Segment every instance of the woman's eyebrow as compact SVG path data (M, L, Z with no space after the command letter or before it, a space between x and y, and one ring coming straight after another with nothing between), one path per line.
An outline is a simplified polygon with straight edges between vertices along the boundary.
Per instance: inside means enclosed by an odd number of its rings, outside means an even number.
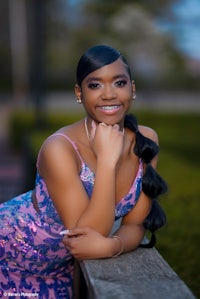
M99 81L102 79L99 77L89 77L86 81L86 83L89 83L91 81Z
M125 74L119 74L115 76L114 75L113 79L119 79L124 78L125 79L129 78L129 76Z
M114 76L113 77L112 79L114 80L123 78L126 79L128 78L128 75L124 74L118 74ZM89 77L86 81L86 83L88 83L92 81L100 81L103 79L100 77Z

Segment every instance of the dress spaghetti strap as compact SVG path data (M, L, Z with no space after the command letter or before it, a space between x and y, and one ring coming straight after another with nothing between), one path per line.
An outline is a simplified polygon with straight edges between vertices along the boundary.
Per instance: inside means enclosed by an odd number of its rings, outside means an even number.
M72 146L76 152L82 164L84 164L84 162L75 143L75 142L71 140L68 136L62 133L55 133L51 135L47 138L50 138L54 136L60 136L64 137L67 141L71 143ZM36 166L38 167L38 162L40 157L41 149L41 147L38 154Z

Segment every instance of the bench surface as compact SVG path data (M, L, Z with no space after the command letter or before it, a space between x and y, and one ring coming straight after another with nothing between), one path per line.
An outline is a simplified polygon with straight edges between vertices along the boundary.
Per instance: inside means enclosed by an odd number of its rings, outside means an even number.
M96 260L88 260L80 262L80 266L87 285L87 291L88 293L87 298L94 299L146 299L146 298L153 299L195 299L195 297L187 286L171 268L155 248L149 249L139 248L131 252L123 254L115 258L102 259Z

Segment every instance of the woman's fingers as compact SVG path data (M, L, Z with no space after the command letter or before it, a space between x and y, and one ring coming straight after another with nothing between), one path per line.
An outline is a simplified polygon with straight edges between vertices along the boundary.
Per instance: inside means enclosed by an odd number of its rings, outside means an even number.
M66 235L67 237L71 237L80 235L84 235L88 233L89 228L85 227L81 227L83 228L74 228L67 230L62 231L61 230L60 235Z

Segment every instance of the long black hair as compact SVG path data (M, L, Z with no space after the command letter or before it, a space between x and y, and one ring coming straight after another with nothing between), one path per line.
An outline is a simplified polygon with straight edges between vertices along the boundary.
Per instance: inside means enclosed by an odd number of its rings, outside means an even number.
M134 148L134 152L146 165L145 172L142 179L142 189L144 193L152 199L152 205L151 210L149 214L143 223L144 227L152 233L152 236L150 242L146 244L141 244L140 247L144 247L148 248L154 246L156 242L155 231L157 230L166 224L166 215L164 211L161 207L158 201L159 196L167 191L167 184L163 179L151 165L151 160L159 153L159 148L157 144L152 140L146 137L139 131L136 117L131 114L130 115L126 115L125 120L124 126L128 128L136 134L136 140Z
M155 235L155 231L165 225L166 221L166 216L158 201L159 196L167 191L167 186L165 182L162 178L151 165L151 161L154 156L158 154L159 148L155 142L141 134L138 129L137 121L134 115L127 115L125 118L124 126L128 128L136 134L136 142L134 148L134 153L146 164L145 171L142 181L142 189L144 193L152 199L152 207L150 212L144 222L143 226L153 234L149 243L144 245L139 245L142 247L151 247L155 245L156 240ZM97 45L87 50L81 57L78 63L76 74L77 80L77 84L80 86L85 77L96 70L104 66L112 63L118 59L121 59L124 64L131 79L132 77L130 69L128 64L126 60L119 51L109 46L103 45Z

